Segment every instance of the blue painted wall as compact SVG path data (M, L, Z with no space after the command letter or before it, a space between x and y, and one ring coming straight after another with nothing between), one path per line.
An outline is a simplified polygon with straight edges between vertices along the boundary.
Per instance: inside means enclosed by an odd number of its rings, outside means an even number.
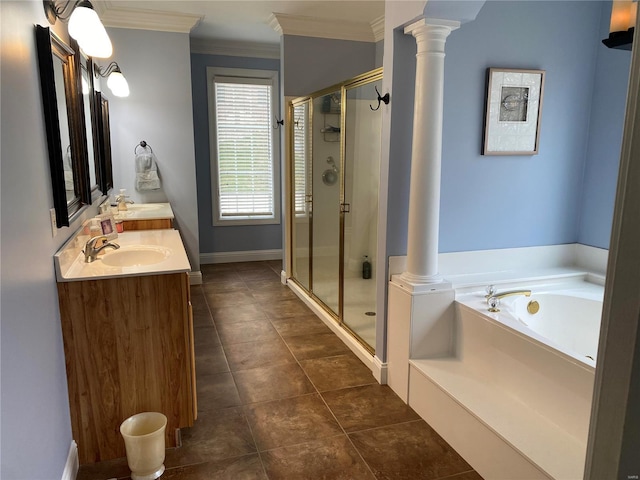
M384 40L382 40L375 43L375 69L383 66L384 41Z
M583 200L582 189L589 141L590 123L597 67L606 69L609 65L597 64L603 2L487 1L474 22L467 23L450 35L446 45L440 234L440 252L505 248L572 243L578 241ZM486 89L486 71L488 67L533 68L547 71L541 127L540 154L535 156L480 156ZM412 110L405 105L401 118L396 118L398 99L414 81L408 67L416 60L406 55L410 46L405 42L400 42L403 51L394 55L394 68L407 71L407 86L394 85L389 189L388 238L387 253L392 256L406 254L406 244L410 150L405 133L412 128Z
M406 255L409 191L411 160L412 129L415 93L415 76L416 66L415 57L417 49L415 39L409 35L405 35L402 28L393 31L393 81L391 95L390 152L388 178L387 251L387 255Z
M376 44L370 43L286 35L282 37L282 65L280 60L200 54L191 54L193 105L199 229L201 254L259 250L281 249L283 245L282 225L236 226L213 227L212 220L211 181L207 87L206 82L206 67L218 67L263 69L280 71L280 82L285 96L304 96L375 68L376 54Z
M627 51L607 48L600 42L597 47L597 64L592 104L592 109L581 208L581 219L578 239L579 243L608 249L611 229L625 111L631 52ZM611 3L603 3L599 39L608 37Z
M285 96L305 96L344 81L375 68L376 63L376 43L366 42L320 38L290 35L284 35L282 39L283 63L283 83Z
M191 54L195 154L200 250L201 254L226 252L282 249L282 225L231 226L213 227L212 222L212 201L209 136L208 104L206 74L206 67L249 68L280 71L280 60L198 54Z
M597 48L601 8L601 2L514 2L491 1L486 3L475 21L452 33L446 47L444 133L443 146L440 251L444 252L571 243L577 241L582 183L587 146ZM486 71L488 67L534 68L546 71L539 154L534 156L480 156L484 109Z

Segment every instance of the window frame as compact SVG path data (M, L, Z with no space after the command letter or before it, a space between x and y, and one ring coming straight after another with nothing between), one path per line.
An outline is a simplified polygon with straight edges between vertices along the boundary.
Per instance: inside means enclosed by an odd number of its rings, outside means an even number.
M266 70L214 67L207 67L208 112L211 182L212 226L221 226L266 225L276 225L281 223L280 176L280 129L273 128L275 117L271 119L269 127L272 136L272 140L273 210L273 217L252 217L248 216L230 217L222 217L220 210L218 178L219 176L217 138L215 77L231 77L240 80L244 80L248 83L265 84L265 79L271 86L271 104L272 116L276 116L279 109L279 90L278 71L272 70Z

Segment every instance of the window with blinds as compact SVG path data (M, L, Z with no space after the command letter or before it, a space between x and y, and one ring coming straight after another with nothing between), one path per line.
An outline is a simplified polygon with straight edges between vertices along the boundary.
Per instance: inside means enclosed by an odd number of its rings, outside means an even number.
M294 174L294 203L296 215L307 215L307 211L306 194L309 193L307 186L310 185L310 173L307 168L308 161L310 153L309 149L307 117L307 105L302 105L302 114L295 117L295 123L293 131Z
M276 184L276 174L273 121L274 117L273 98L276 89L273 78L242 77L217 74L212 76L209 95L213 97L212 139L216 139L212 149L215 153L215 174L212 178L217 196L214 207L214 224L235 223L279 223L279 217Z

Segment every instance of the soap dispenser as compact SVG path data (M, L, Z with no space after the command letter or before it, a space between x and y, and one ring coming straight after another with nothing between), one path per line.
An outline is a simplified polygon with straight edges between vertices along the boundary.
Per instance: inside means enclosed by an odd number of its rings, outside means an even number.
M116 196L116 204L117 202L118 211L123 211L128 210L126 198L127 198L126 193L126 189L120 189L120 193Z

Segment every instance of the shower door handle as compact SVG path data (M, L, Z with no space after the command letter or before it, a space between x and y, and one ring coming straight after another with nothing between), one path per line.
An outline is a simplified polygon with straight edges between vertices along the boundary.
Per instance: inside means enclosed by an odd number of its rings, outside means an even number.
M339 205L341 206L340 211L342 213L350 213L350 204L348 203L343 203Z

